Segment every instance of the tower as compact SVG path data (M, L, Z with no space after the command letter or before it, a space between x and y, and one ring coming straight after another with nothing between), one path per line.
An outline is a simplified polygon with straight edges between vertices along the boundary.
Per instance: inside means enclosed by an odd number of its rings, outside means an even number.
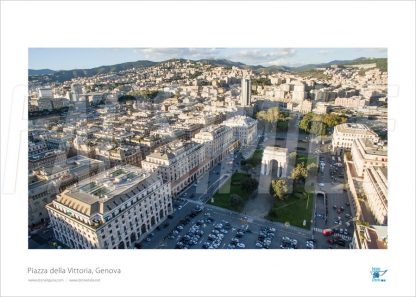
M241 106L250 106L251 102L251 81L250 77L243 77L241 81Z

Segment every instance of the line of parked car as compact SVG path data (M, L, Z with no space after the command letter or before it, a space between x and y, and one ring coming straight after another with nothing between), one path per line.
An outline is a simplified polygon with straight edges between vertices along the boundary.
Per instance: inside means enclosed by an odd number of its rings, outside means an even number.
M258 236L257 242L256 242L255 246L258 248L262 248L269 249L275 236L275 233L276 229L272 227L262 227Z

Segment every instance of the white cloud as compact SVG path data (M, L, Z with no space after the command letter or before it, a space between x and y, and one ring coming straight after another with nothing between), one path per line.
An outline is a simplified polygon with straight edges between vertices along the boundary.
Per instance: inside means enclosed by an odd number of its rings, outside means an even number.
M236 54L235 56L243 62L249 64L272 65L281 65L288 62L288 59L292 57L296 54L296 49L290 48L285 48L283 49L253 49L243 50Z
M133 51L138 55L140 59L146 59L160 61L173 58L198 59L226 59L237 62L240 62L252 65L280 65L289 63L288 59L292 57L297 53L296 49L289 48L277 49L248 49L216 48L138 48Z
M174 58L197 59L201 59L209 57L215 58L219 54L219 50L215 48L138 48L133 51L143 58L157 60L162 60Z

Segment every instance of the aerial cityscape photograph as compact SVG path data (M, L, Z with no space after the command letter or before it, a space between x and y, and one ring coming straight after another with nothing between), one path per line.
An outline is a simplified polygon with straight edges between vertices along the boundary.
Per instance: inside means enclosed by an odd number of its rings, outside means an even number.
M387 48L28 48L28 249L388 249L388 182L387 175L388 153L388 65Z

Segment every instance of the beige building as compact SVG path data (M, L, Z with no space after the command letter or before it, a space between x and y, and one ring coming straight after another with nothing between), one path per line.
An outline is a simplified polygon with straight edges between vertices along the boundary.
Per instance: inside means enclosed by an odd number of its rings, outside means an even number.
M388 201L387 196L388 192L387 173L387 168L383 167L384 168L369 167L364 170L364 174L363 187L368 203L370 209L376 220L379 224L383 225L387 224L387 211Z
M224 157L226 155L234 150L238 145L238 141L234 137L232 128L226 126L216 125L212 125L205 128L201 129L201 131L194 136L193 141L200 143L205 145L205 154L209 161L209 168L220 162Z
M322 102L318 102L317 104L316 102L316 106L314 112L317 114L327 114L328 112L329 107L328 104Z
M379 138L377 134L367 126L363 124L348 123L344 123L334 127L334 131L332 137L332 152L339 154L346 149L351 149L353 144L354 140L361 138L368 139L374 143L378 142Z
M221 124L232 128L235 139L239 140L240 144L244 146L253 144L257 138L257 120L250 117L244 116L235 116L235 117L228 119Z
M59 194L56 199L46 206L50 217L55 237L69 247L74 248L103 248L107 249L120 248L132 248L135 242L140 241L159 225L172 211L172 202L170 184L163 182L161 177L154 173L148 172L131 165L112 168L93 177L82 181Z
M357 249L388 249L388 243L387 226L373 225L372 226L356 225L353 237L352 244L352 248Z
M143 169L155 171L162 177L164 181L171 183L172 194L175 196L187 186L194 181L201 175L208 170L209 162L205 155L205 145L191 141L183 142L179 140L176 140L157 149L152 153L146 157L142 164Z
M371 140L364 138L359 138L355 140L354 139L351 151L352 158L356 172L359 177L362 177L365 169L373 166L376 167L387 167L388 156L387 153L387 147L383 145L375 144Z
M298 108L299 112L300 112L304 114L308 113L312 111L312 101L308 100L304 100L299 104Z
M335 101L334 105L341 106L343 107L357 109L362 108L368 105L369 103L370 102L366 99L364 99L360 96L352 96L354 97L344 98L336 98Z
M81 180L104 170L104 166L103 162L82 156L74 156L74 157L67 159L65 163L61 165L55 165L48 167L42 167L33 171L33 173L29 175L28 196L28 225L33 226L44 222L48 219L48 215L45 206L54 199L55 199L57 194L67 187Z

